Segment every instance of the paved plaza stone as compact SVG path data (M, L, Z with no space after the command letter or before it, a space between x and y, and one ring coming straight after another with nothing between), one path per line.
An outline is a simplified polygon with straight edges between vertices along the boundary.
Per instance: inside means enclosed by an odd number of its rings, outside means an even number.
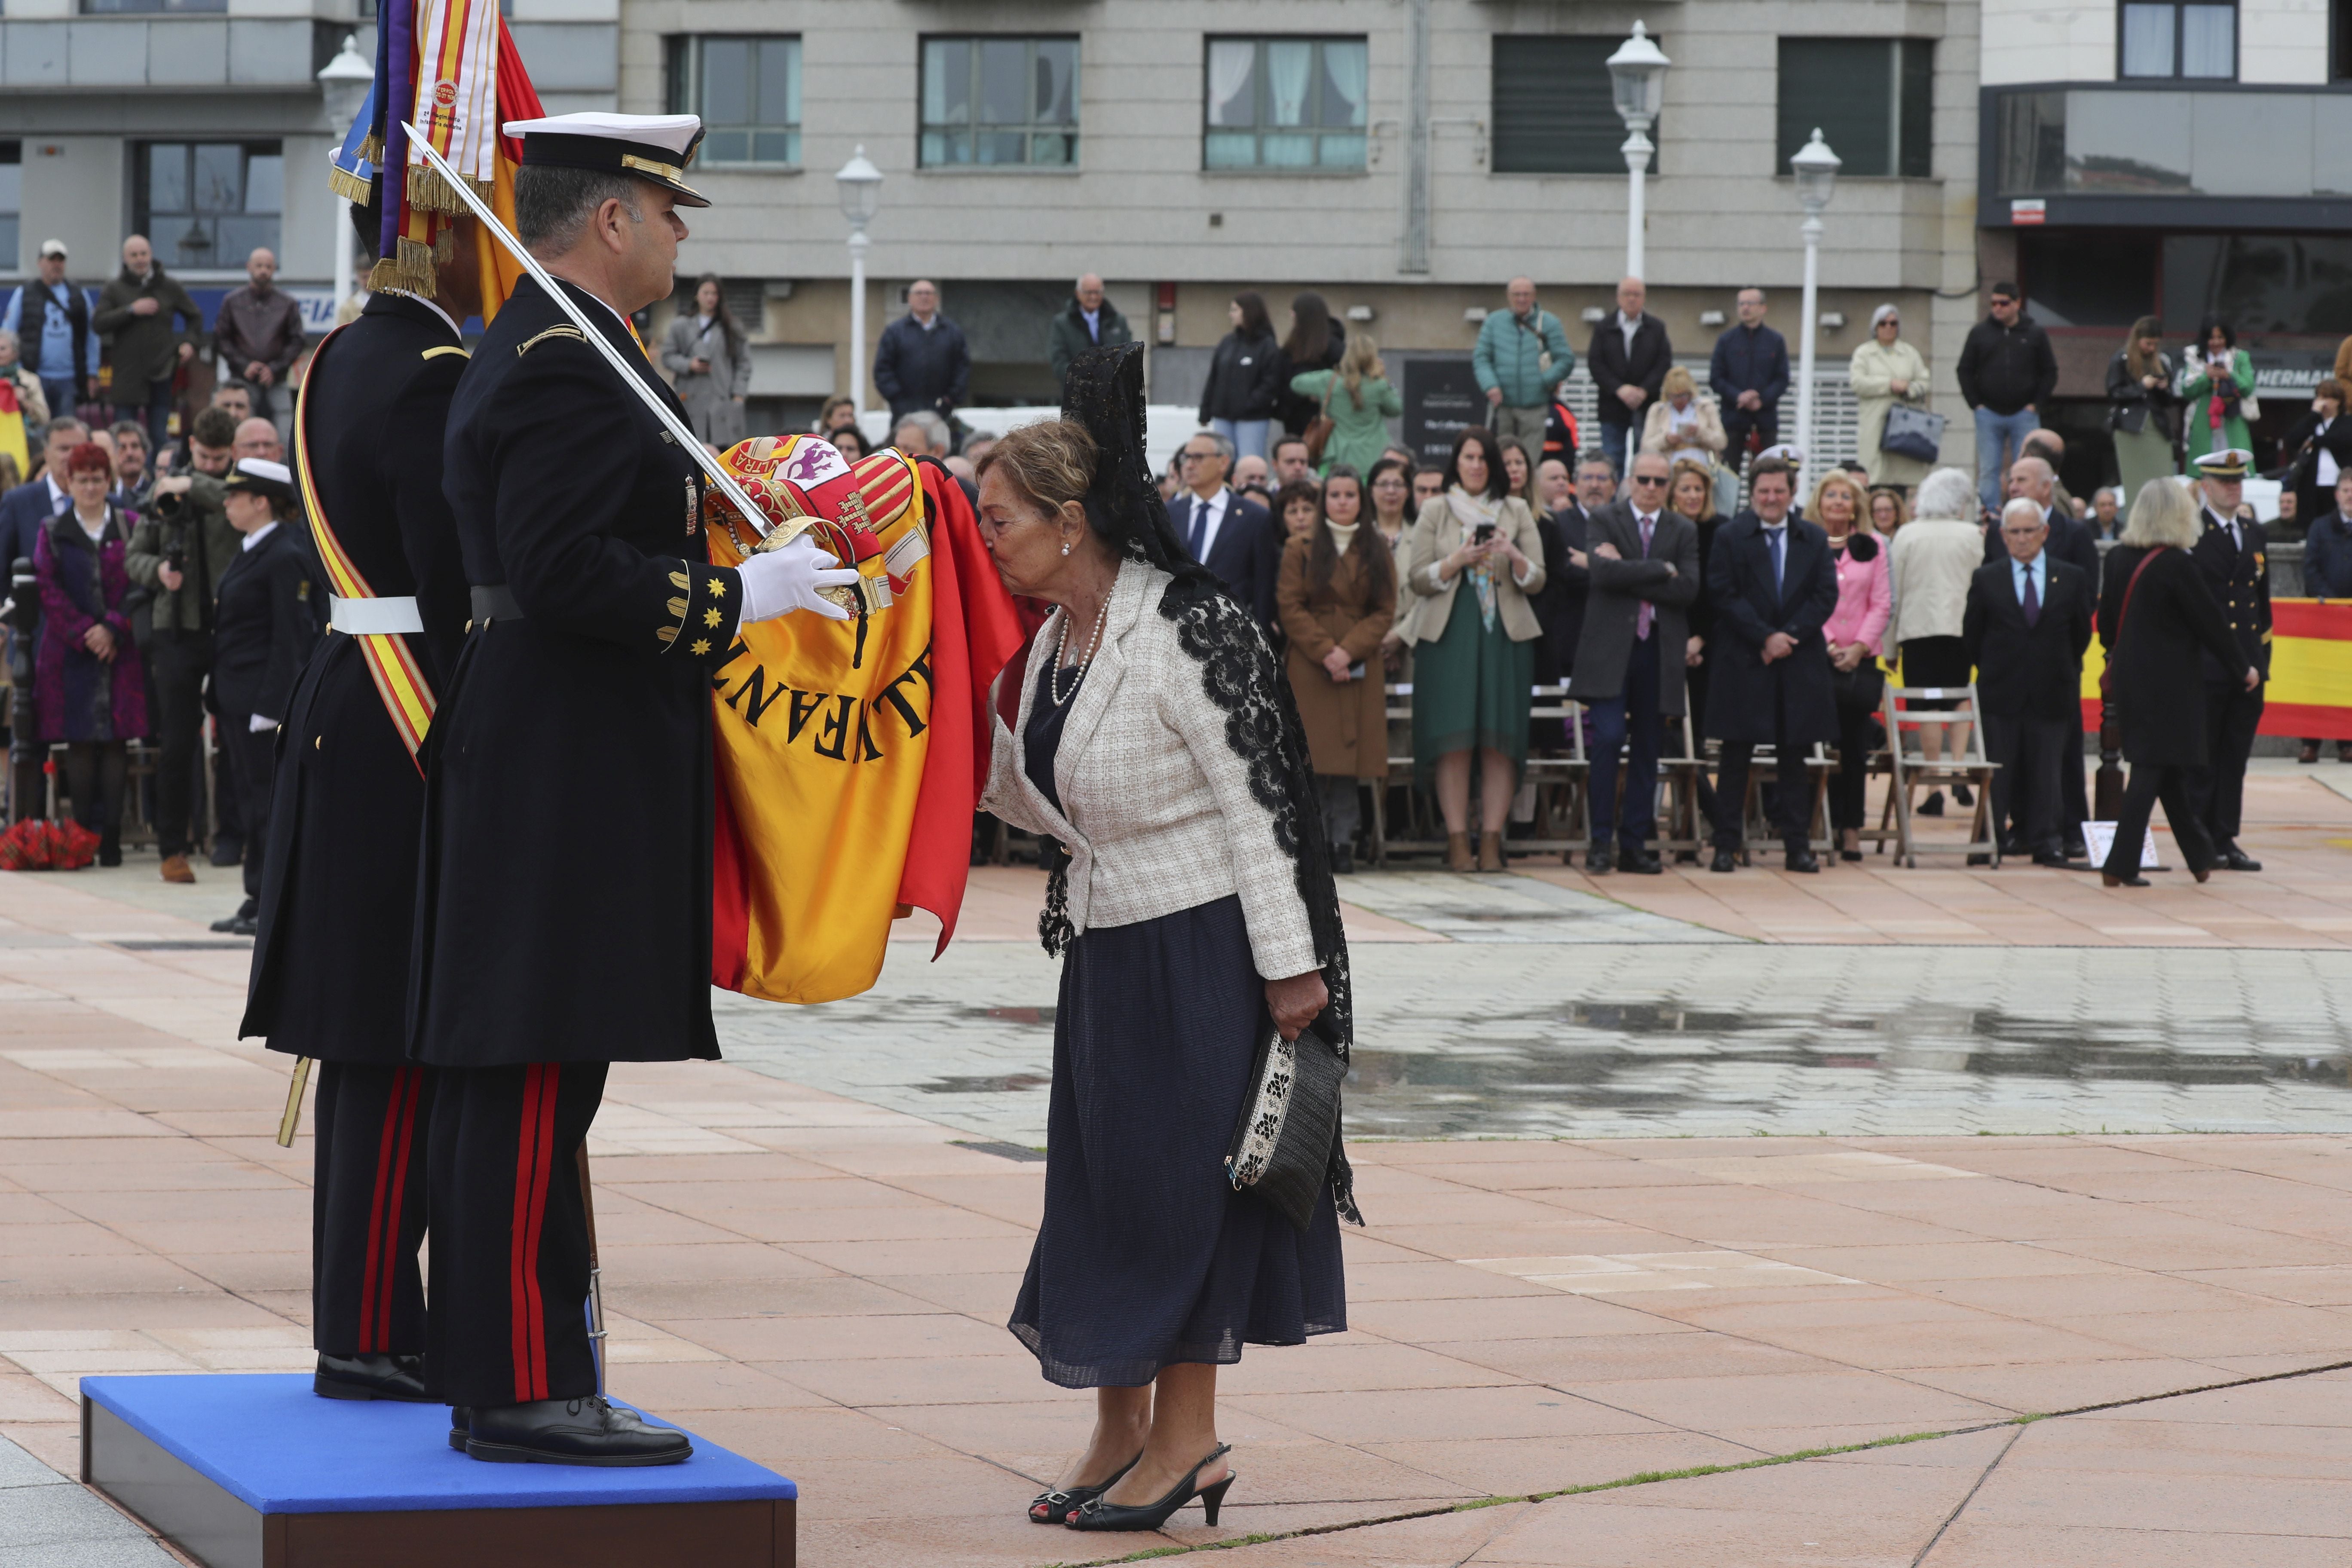
M1048 1384L1003 1326L1038 1217L1055 968L1035 947L1036 874L984 870L944 958L913 921L870 996L799 1011L720 998L725 1063L618 1067L593 1137L616 1392L796 1479L804 1563L1015 1568L1240 1542L1211 1561L1262 1564L1698 1564L2344 1563L2352 1553L2352 805L2324 778L2271 769L2249 794L2262 875L2111 892L2080 873L1959 866L1600 879L1523 860L1510 877L1367 873L1347 883L1362 1035L1348 1103L1368 1229L1348 1235L1350 1331L1226 1369L1222 1426L1241 1477L1218 1530L1191 1510L1161 1536L1105 1542L1028 1526L1022 1508L1084 1436L1091 1401ZM234 1037L248 951L203 929L236 901L229 873L168 889L139 859L119 872L0 878L0 1565L163 1562L174 1554L76 1484L73 1391L80 1375L306 1368L310 1139L275 1145L290 1063Z

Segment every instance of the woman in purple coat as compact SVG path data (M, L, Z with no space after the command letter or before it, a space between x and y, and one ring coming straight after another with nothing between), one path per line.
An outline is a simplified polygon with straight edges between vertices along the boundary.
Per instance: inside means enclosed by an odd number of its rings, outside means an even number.
M65 464L71 501L45 526L37 539L34 561L43 612L35 668L35 707L39 733L45 742L66 742L65 776L79 823L100 835L100 864L121 864L120 836L127 768L127 742L146 732L143 676L124 600L132 588L124 567L130 522L106 498L114 480L106 449L87 442L71 448Z

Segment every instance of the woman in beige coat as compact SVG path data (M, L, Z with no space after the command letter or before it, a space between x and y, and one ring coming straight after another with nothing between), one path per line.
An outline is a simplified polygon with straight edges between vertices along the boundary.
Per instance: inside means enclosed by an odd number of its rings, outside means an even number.
M1534 646L1542 630L1528 596L1542 588L1546 574L1535 518L1524 501L1510 494L1498 445L1491 432L1474 426L1458 436L1441 494L1425 504L1410 535L1408 586L1421 602L1414 618L1413 740L1416 782L1433 788L1448 833L1448 869L1473 869L1467 837L1469 783L1474 752L1480 764L1481 830L1475 869L1502 870L1502 830L1528 750Z
M1353 842L1360 819L1359 780L1384 780L1387 773L1386 727L1381 645L1394 617L1399 587L1390 552L1377 526L1366 526L1362 481L1352 468L1338 463L1326 475L1320 524L1309 537L1288 541L1280 563L1276 603L1287 646L1286 671L1307 740L1335 873L1353 872Z
M1861 457L1871 485L1915 486L1929 472L1931 464L1882 449L1881 443L1889 412L1896 404L1925 410L1929 394L1929 369L1917 350L1900 338L1900 315L1893 304L1883 304L1873 312L1873 338L1857 348L1850 360L1850 384L1858 402L1858 438Z
M1665 373L1658 400L1650 406L1643 427L1640 450L1664 453L1671 462L1690 452L1704 455L1711 461L1719 460L1727 446L1727 435L1720 418L1718 403L1712 395L1699 392L1688 369L1676 364Z

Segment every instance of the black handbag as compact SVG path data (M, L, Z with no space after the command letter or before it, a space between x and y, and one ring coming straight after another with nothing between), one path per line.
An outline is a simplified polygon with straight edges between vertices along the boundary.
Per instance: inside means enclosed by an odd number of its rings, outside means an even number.
M1271 1205L1303 1235L1310 1228L1321 1190L1329 1179L1339 1132L1340 1087L1348 1068L1337 1050L1310 1026L1286 1042L1269 1025L1256 1050L1249 1079L1249 1092L1234 1127L1224 1165L1234 1190L1252 1194Z

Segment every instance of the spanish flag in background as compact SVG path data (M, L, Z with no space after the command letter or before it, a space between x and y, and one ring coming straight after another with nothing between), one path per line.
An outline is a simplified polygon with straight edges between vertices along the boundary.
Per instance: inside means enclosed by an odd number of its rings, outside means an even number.
M20 483L28 475L30 465L29 450L24 416L13 379L0 376L0 455L14 458Z
M987 773L989 687L1023 639L1020 626L982 542L970 504L952 475L886 449L851 467L828 442L793 435L740 442L721 459L767 515L762 527L811 517L813 538L864 575L861 613L842 623L803 614L746 626L711 679L719 796L714 873L713 984L775 1002L816 1003L857 994L876 982L894 918L921 906L941 921L940 950L952 935L968 875L972 815ZM731 566L757 542L725 501L710 495L704 513L712 562Z
M2301 598L2273 599L2272 661L2259 734L2352 741L2352 604ZM2100 721L2099 678L2105 662L2101 644L2095 639L2084 656L2082 689L2084 729L2095 734Z

